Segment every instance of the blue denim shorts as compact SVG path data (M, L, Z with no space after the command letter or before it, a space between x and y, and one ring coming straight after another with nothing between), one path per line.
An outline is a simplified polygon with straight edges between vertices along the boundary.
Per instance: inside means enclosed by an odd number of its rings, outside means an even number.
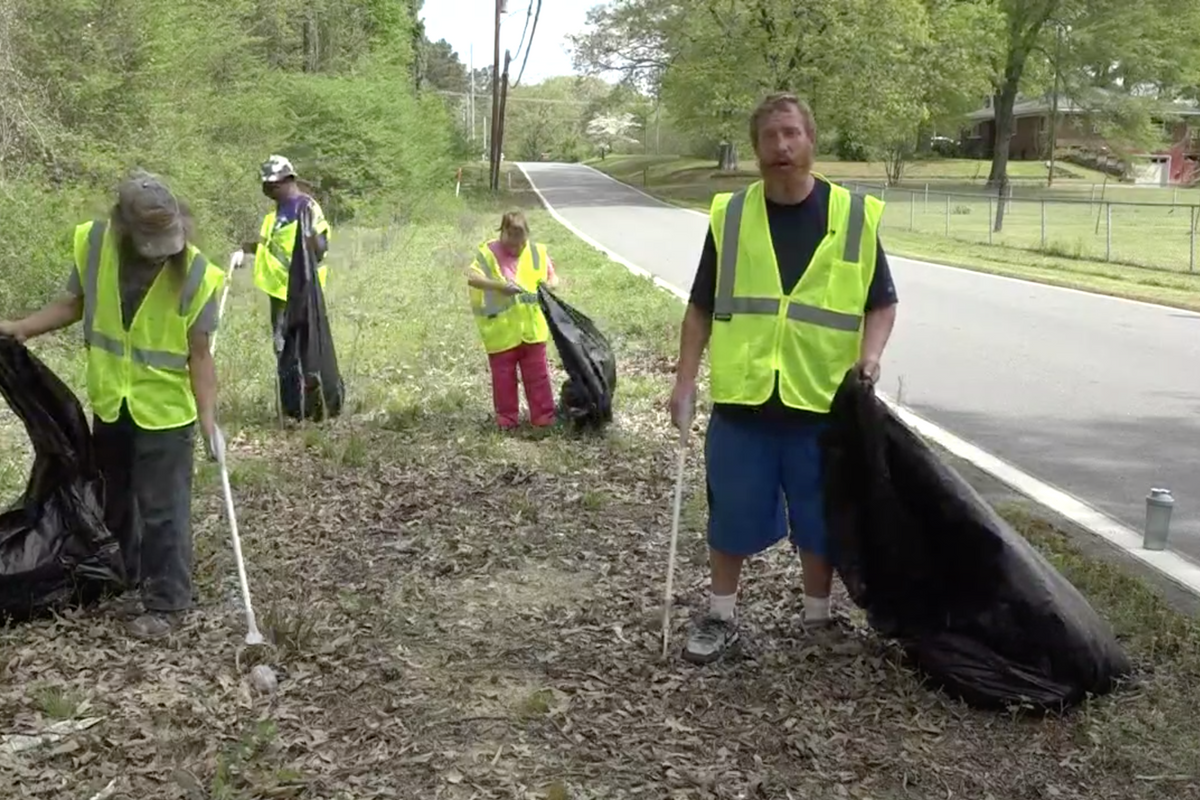
M708 541L713 550L730 555L748 556L760 553L788 536L797 549L822 557L828 557L824 512L820 439L825 423L818 421L789 425L775 425L752 419L728 418L718 413L710 418L706 436L705 451L709 513Z

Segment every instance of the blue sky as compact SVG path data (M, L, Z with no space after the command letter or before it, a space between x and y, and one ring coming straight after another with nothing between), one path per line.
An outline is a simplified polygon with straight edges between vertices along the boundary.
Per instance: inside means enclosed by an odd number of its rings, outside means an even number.
M428 38L432 41L446 39L458 53L463 64L468 64L469 49L473 44L475 68L481 68L491 63L494 43L494 0L426 0L420 15L425 23ZM565 36L584 29L587 9L603 3L603 0L543 0L540 16L522 83L531 84L556 75L574 74ZM513 51L512 79L517 77L525 51L517 52L529 7L529 0L507 0L506 11L501 20L501 69L505 48Z

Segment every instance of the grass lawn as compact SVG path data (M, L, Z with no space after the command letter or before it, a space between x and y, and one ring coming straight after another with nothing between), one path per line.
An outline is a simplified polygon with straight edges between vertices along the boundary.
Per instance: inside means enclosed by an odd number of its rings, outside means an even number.
M604 159L594 158L586 162L623 179L640 179L644 170L654 182L670 183L672 176L686 183L687 173L694 170L713 172L713 159L681 158L670 155L611 155ZM986 182L991 162L981 160L939 158L911 163L905 170L905 180L912 183L933 182L950 182L964 184L980 184ZM883 162L850 162L822 159L816 164L819 172L840 180L884 181L887 177ZM1056 169L1058 182L1065 188L1087 186L1104 183L1104 173L1061 162ZM1045 181L1047 172L1042 162L1022 161L1010 163L1010 178L1022 182ZM739 161L739 171L757 176L757 164L750 158Z
M842 176L838 162L818 165L830 178L887 199L882 233L889 252L988 272L1186 308L1200 310L1200 235L1195 245L1195 272L1191 271L1193 245L1190 225L1195 218L1191 206L1172 206L1169 201L1155 205L1112 205L1045 193L1018 195L1008 207L1002 232L992 233L989 221L995 210L995 200L970 187L929 189L912 184L887 189L851 174ZM739 189L755 177L757 173L715 174L711 161L696 167L690 159L659 160L645 172L628 164L640 156L623 160L611 156L606 162L594 161L591 165L669 202L706 210L714 193ZM1200 202L1200 192L1186 189L1187 202ZM1126 197L1143 191L1124 186ZM1112 233L1105 231L1111 219Z
M239 520L254 598L275 648L265 655L242 652L243 625L219 487L211 465L200 465L194 505L199 608L179 635L161 645L129 641L111 616L97 609L0 631L0 735L37 732L64 718L98 721L54 744L0 757L6 785L20 797L90 797L115 779L118 798L318 798L325 800L384 798L839 798L1182 798L1200 793L1200 728L1192 699L1200 674L1200 631L1139 582L1076 551L1064 534L1017 509L1006 512L1110 619L1139 664L1138 684L1066 716L1032 720L973 712L923 687L891 646L863 632L827 647L805 639L797 627L799 565L780 548L749 566L743 596L748 658L700 670L659 657L659 614L669 532L674 447L663 403L670 384L680 304L571 237L542 210L529 211L534 235L548 244L564 278L563 297L600 322L618 349L617 420L603 437L499 435L489 427L490 388L459 271L475 243L493 231L503 206L465 195L461 203L431 206L393 232L343 233L330 280L330 307L350 400L347 415L326 425L280 430L274 421L272 364L263 298L238 274L217 354ZM688 614L705 600L704 500L700 436L693 439L677 576L676 647ZM36 343L35 349L78 386L79 360L66 338ZM246 684L249 661L266 658L281 676L278 695L260 698ZM5 490L14 494L27 466L10 417L0 447L12 459ZM528 205L533 194L525 190L509 201Z

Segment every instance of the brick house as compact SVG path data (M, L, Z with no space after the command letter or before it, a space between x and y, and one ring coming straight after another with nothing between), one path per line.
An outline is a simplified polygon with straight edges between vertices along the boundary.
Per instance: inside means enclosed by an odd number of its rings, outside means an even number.
M1162 122L1164 141L1169 143L1151 152L1136 154L1129 165L1114 156L1085 109L1066 98L1060 98L1058 110L1057 150L1060 157L1070 157L1091 166L1130 176L1138 183L1190 183L1200 161L1200 107L1193 103L1172 103L1170 112L1179 119ZM1009 158L1013 160L1048 160L1051 137L1052 102L1047 98L1019 98L1014 106L1014 133L1010 142ZM994 148L995 114L990 97L983 107L967 115L967 125L960 135L960 146L966 156L991 160Z

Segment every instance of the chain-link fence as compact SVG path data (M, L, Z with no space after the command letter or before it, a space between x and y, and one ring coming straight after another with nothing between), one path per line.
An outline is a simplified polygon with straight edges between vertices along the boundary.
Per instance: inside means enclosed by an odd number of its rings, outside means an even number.
M847 188L879 197L886 201L883 229L947 237L968 242L998 245L1063 257L1101 261L1182 272L1197 271L1197 227L1200 222L1200 206L1187 204L1123 202L1083 197L1077 199L1039 197L1021 192L1000 202L998 193L944 192L925 186L886 186L847 182ZM996 225L1003 204L1002 225Z

